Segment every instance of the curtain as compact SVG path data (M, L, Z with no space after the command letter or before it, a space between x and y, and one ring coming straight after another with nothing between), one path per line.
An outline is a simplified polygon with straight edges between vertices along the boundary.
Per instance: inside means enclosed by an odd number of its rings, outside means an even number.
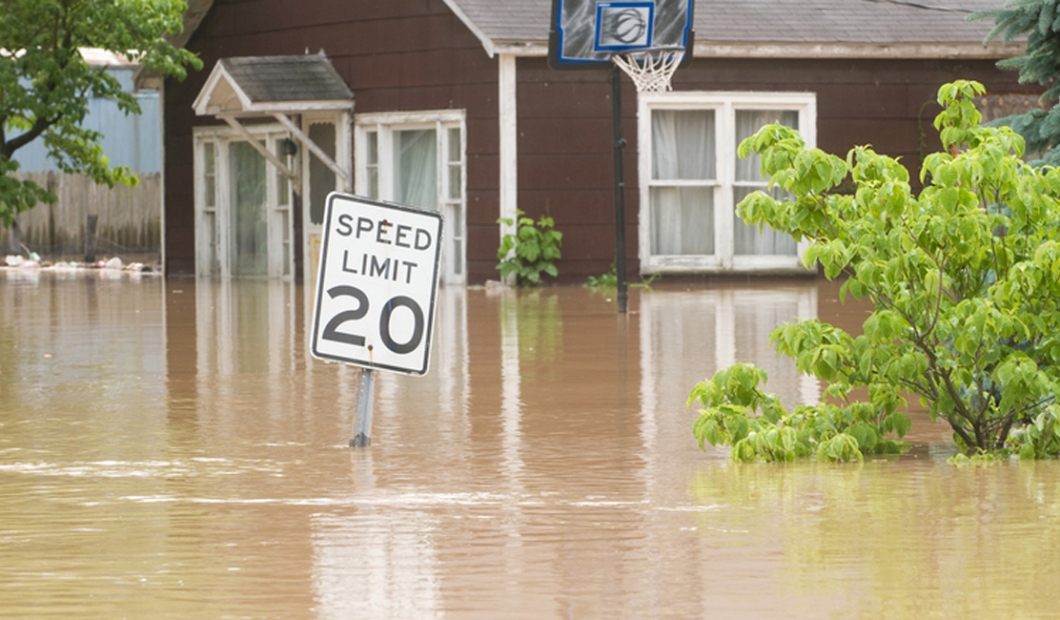
M395 193L397 202L425 209L439 210L437 190L437 146L435 129L426 130L407 130L395 132Z
M734 220L734 253L738 255L795 255L797 251L796 244L793 238L786 234L777 232L766 226L760 231L757 226L747 225L738 215ZM736 144L758 131L761 127L776 122L798 129L798 112L791 110L736 110ZM758 189L767 189L766 179L761 175L761 161L756 153L745 159L737 158L735 168L734 207L746 196ZM778 189L773 191L774 196L781 197Z
M708 255L714 253L714 187L716 179L715 119L713 110L655 110L652 114L652 178L654 182L650 194L651 230L651 251L653 255ZM675 184L667 186L666 181L700 181L702 185Z
M266 206L266 160L248 142L231 142L229 149L229 158L232 198L232 223L233 237L231 266L233 275L267 275L267 264L268 232Z

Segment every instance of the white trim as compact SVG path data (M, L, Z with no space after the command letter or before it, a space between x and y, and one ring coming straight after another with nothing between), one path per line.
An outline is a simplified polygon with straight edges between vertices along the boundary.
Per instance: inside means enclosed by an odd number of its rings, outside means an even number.
M822 59L856 58L861 59L998 59L1021 55L1025 47L1024 43L992 43L985 46L980 42L927 43L737 43L696 41L693 58L767 58Z
M816 94L812 92L694 91L675 91L638 94L638 138L639 222L638 237L641 273L707 273L711 272L806 273L800 257L810 245L806 241L798 243L795 256L764 256L734 255L733 236L724 232L733 230L735 216L733 190L736 152L734 119L736 109L758 109L798 110L799 114L799 127L808 148L816 147ZM715 179L702 181L666 182L667 186L677 185L714 187L715 205L714 213L715 245L713 255L651 255L651 215L650 192L653 185L652 174L652 137L651 116L652 110L709 110L716 112L717 147Z
M494 42L485 33L463 10L455 0L443 0L446 5L454 14L471 32L482 44L489 57L493 58L495 54Z
M499 228L500 239L515 230L514 222L518 208L518 152L517 77L516 58L508 53L499 57L498 69L499 107L499 168L500 172L499 201L499 217L513 220L513 225L509 226L501 224Z
M986 45L979 42L927 43L778 43L774 42L746 43L717 42L700 40L695 43L693 58L734 58L809 59L974 59L995 60L1019 56L1024 52L1025 44L1021 42L1007 43L992 42ZM548 43L528 41L495 41L490 42L492 50L490 57L497 55L510 55L522 57L548 57Z
M461 109L444 109L440 110L432 110L405 112L388 112L362 113L354 115L354 122L356 126L377 125L414 125L421 124L425 126L432 126L439 122L462 122L465 118L465 111Z
M548 43L526 42L513 41L499 42L493 41L493 47L494 53L500 55L508 55L520 57L547 57L548 53Z
M191 106L199 116L214 115L224 110L222 107L217 105L210 105L213 93L219 83L223 80L231 87L239 101L241 110L246 110L251 103L248 97L226 71L219 61L215 65L206 82Z
M167 244L168 238L166 220L167 209L166 204L166 157L165 138L166 134L165 119L165 98L164 82L158 86L159 101L158 134L162 139L159 140L160 172L160 213L161 217L160 226L160 254L159 258L163 274L167 273L168 269L167 260ZM193 206L193 222L194 220L194 204Z

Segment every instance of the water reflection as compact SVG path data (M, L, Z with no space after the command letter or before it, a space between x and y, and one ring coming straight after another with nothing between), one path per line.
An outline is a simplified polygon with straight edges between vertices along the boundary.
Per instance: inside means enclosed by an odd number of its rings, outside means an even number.
M769 387L790 405L817 399L820 388L767 348L765 336L778 322L819 315L859 323L858 312L836 310L834 288L815 282L764 282L754 286L675 287L632 292L628 316L618 316L608 298L574 287L533 291L442 289L429 375L419 378L379 373L372 449L349 450L357 385L356 370L310 359L306 347L306 289L278 282L130 281L42 273L18 280L0 273L0 608L13 617L564 618L626 617L815 618L1051 617L1059 572L1050 542L1060 531L1060 472L1056 463L1008 464L986 469L955 470L923 448L900 460L849 466L729 464L725 450L700 451L691 436L686 397L693 384L734 361L749 358L769 372Z

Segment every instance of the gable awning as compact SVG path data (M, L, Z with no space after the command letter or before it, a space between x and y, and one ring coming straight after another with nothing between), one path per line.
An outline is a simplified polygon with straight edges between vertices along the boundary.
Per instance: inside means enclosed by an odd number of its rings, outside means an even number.
M279 56L225 58L218 61L192 106L198 115L268 116L276 112L299 113L314 110L348 110L353 108L353 94L327 58L321 55Z
M290 116L318 111L352 112L354 101L353 93L325 55L318 54L299 56L236 57L219 59L192 106L198 116L213 116L223 120L245 137L250 144L300 188L300 179L273 154L259 144L241 124L240 119L270 117L283 124L300 143L338 176L349 190L352 179L349 171L344 170L303 132Z

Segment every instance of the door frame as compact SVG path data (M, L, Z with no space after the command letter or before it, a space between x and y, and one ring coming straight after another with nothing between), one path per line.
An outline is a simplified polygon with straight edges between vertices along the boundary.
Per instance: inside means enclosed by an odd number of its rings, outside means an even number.
M247 142L246 137L229 126L193 127L194 221L196 275L203 277L218 277L225 279L232 277L231 267L232 235L231 172L229 168L229 145L235 142ZM280 197L282 175L266 161L266 191L265 206L268 212L267 218L268 278L291 279L294 273L293 237L294 233L293 202L294 186L289 182L282 185L286 187L286 196ZM290 136L281 124L246 125L246 130L256 138L265 138L265 148L277 154L281 142ZM203 149L206 144L214 144L213 205L207 204L207 194L211 189L206 181L206 163ZM288 246L285 254L283 244Z

